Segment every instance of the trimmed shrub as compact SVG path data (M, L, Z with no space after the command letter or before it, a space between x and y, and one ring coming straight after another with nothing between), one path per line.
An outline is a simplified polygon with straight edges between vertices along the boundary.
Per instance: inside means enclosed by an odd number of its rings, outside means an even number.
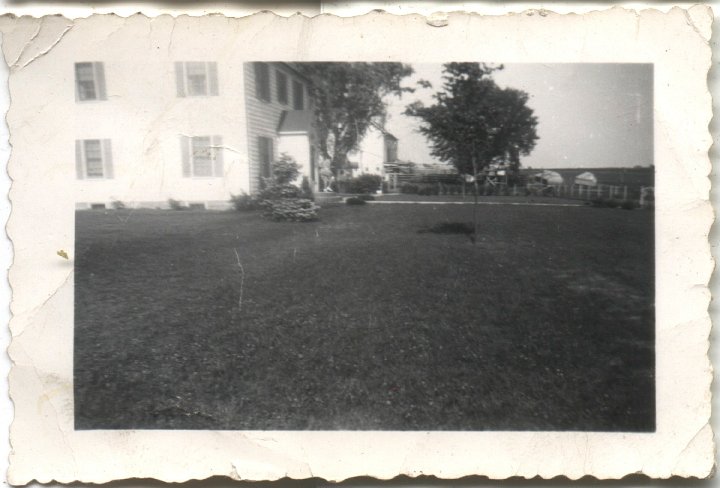
M345 186L345 190L349 193L360 194L365 194L374 193L382 188L382 178L378 175L371 175L368 174L359 176L348 181Z
M638 205L635 201L631 200L624 200L620 203L620 207L625 210L631 210L636 209Z
M258 197L259 201L267 200L285 198L301 198L301 190L296 185L275 183L271 181L266 181L265 188L259 192Z
M404 194L417 194L419 190L419 186L417 184L406 182L407 183L403 183L400 187L400 192Z
M119 200L115 200L111 202L111 204L112 208L118 210L122 210L127 208L125 203Z
M461 175L454 173L442 173L438 174L428 174L420 176L420 182L427 184L437 184L438 182L442 184L457 184L461 182Z
M171 210L187 210L188 208L189 207L183 205L182 202L170 198L169 200L168 198L168 204Z
M309 198L304 198L303 191L298 187L289 182L296 180L299 175L299 166L290 156L283 154L279 159L273 162L272 177L263 179L262 184L263 189L259 193L257 199L260 205L265 209L264 216L269 219L276 221L289 221L304 222L316 220L319 207ZM308 181L306 190L310 190Z
M439 189L437 184L420 184L417 193L419 195L427 196L438 195L439 193Z
M367 201L363 199L356 196L346 198L345 203L348 205L365 205Z
M615 199L609 199L605 201L605 205L609 208L618 208L621 204L621 202Z
M362 195L358 195L354 198L357 198L366 201L375 201L376 199L373 195L367 194L360 194Z
M263 208L259 200L255 197L244 193L239 195L231 195L230 201L236 211L249 211L258 210Z
M279 159L278 159L272 163L272 179L274 183L281 185L286 185L297 179L300 174L300 170L298 165L290 155L282 154Z
M265 216L276 221L291 221L302 222L313 221L318 219L317 211L319 207L309 200L300 198L282 198L273 200L265 200L262 205L266 208Z

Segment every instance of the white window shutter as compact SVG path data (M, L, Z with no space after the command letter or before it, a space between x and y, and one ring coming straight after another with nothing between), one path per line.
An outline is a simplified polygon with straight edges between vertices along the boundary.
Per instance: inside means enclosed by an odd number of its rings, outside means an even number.
M182 161L182 173L183 177L191 177L191 169L190 150L191 138L181 135L180 138Z
M75 145L76 172L77 179L85 179L85 169L83 153L83 141L79 140L75 140Z
M175 67L177 90L177 97L186 97L185 88L185 81L184 62L175 62Z
M219 93L217 62L207 62L207 69L209 81L209 95L218 97Z
M213 149L212 153L214 157L213 164L213 175L217 177L222 177L224 174L224 163L223 156L224 150L222 146L222 136L212 136L212 143Z
M106 89L106 84L104 70L104 66L102 62L93 62L93 68L95 80L95 84L97 89L97 94L98 100L107 100Z
M112 179L114 176L114 172L112 154L112 147L110 139L103 139L102 142L103 156L104 178L108 179Z

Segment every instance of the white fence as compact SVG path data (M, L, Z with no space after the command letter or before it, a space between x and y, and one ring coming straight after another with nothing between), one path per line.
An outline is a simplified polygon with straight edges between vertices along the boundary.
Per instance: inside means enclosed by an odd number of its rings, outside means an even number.
M577 185L549 185L538 183L532 183L512 185L482 183L479 188L479 195L484 196L493 195L516 196L532 195L591 201L596 200L608 200L633 201L644 207L654 204L654 188L649 186L613 185L600 184L595 186ZM461 182L449 183L425 179L424 181L413 175L403 175L389 174L385 183L387 192L401 192L409 187L409 193L415 193L417 189L422 189L421 194L430 195L473 195L475 185Z

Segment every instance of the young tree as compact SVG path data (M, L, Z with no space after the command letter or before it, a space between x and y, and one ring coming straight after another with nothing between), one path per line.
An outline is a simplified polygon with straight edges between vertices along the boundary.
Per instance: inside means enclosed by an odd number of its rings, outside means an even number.
M530 154L538 137L536 133L537 119L527 105L528 95L522 91L510 88L500 88L492 78L492 73L502 67L494 67L479 63L450 63L443 65L444 81L443 89L434 95L435 104L427 107L418 101L408 106L405 113L423 119L419 131L429 139L432 146L432 154L443 161L453 163L460 173L475 175L497 157L504 157L519 166L519 156Z
M442 161L451 162L461 174L473 175L475 188L475 203L478 193L477 174L495 158L500 157L510 161L516 170L520 164L519 156L529 154L538 138L536 131L537 119L527 104L528 94L517 89L499 87L491 76L493 72L502 68L479 63L448 63L443 65L444 79L443 89L434 95L435 104L427 107L418 101L408 106L405 113L423 120L419 129L431 143L431 153ZM474 214L475 236L477 233L476 208Z
M347 166L347 154L358 148L372 121L386 117L386 105L383 99L388 95L400 95L413 89L401 86L401 80L414 72L409 65L388 62L372 63L356 62L352 63L321 62L302 64L302 70L312 81L310 91L314 100L315 114L315 123L319 140L319 148L323 157L330 161L330 169L336 177L339 170Z

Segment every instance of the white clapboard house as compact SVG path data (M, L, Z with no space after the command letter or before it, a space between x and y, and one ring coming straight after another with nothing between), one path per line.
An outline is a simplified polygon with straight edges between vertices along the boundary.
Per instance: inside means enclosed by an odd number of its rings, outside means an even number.
M386 180L386 166L397 162L398 144L398 139L393 135L384 129L383 125L379 123L372 123L359 145L358 149L349 153L348 158L350 165L350 169L348 177L355 177L368 174L380 176L384 180Z
M78 208L108 208L121 202L126 206L155 208L167 206L170 199L189 205L210 208L226 208L231 195L256 192L262 176L270 176L270 163L283 152L292 155L315 190L319 189L318 159L312 121L312 101L309 95L309 82L293 64L281 62L238 62L227 57L169 56L167 51L153 53L138 66L138 60L108 50L107 59L77 57L58 78L74 84L74 101L72 91L66 89L73 141L68 137L67 146L74 145L76 176L76 200Z

